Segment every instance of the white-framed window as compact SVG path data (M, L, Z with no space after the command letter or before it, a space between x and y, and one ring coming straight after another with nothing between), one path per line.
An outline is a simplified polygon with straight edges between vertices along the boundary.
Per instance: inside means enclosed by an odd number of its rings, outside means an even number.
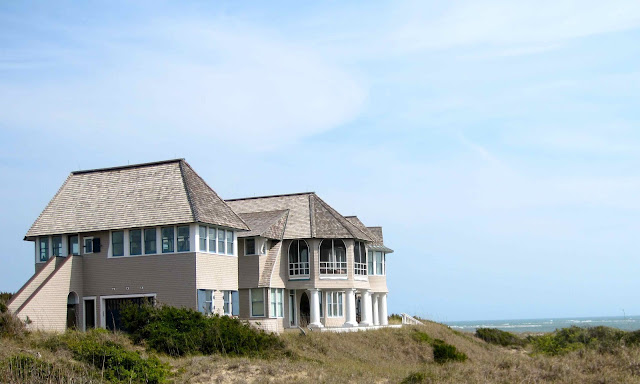
M270 317L275 318L279 318L284 317L284 289L278 288L271 288L270 293L271 310Z
M198 311L208 315L213 314L215 309L214 302L215 302L214 298L215 298L213 290L200 289L197 291L198 299Z
M225 233L226 231L222 229L218 229L217 231L218 237L218 252L216 253L224 254L225 252L225 243L226 238L225 237Z
M63 256L62 236L52 236L51 240L52 252L52 256Z
M124 231L113 231L112 234L112 255L113 257L117 257L124 256Z
M174 252L174 227L162 227L161 230L162 249L162 253L170 253Z
M255 255L256 253L256 239L254 238L245 238L244 243L245 247L244 254L247 255Z
M227 290L223 291L223 301L224 299L223 311L224 315L228 315L229 316L233 315L233 312L234 306L237 306L237 302L234 299L234 292L238 292L236 291L232 291Z
M264 317L265 315L264 288L259 288L257 289L250 289L250 291L251 317Z
M324 304L323 306L324 301L323 296L324 298L324 293L323 291L319 291L318 298L319 296L319 314L320 318L324 318Z
M142 229L130 229L129 232L129 254L133 256L142 254L143 245L142 238Z
M157 232L156 228L144 228L144 254L157 254Z
M68 251L69 255L79 255L80 253L79 240L79 236L77 235L70 235L68 238L68 242L69 246L68 247Z
M198 228L199 239L198 250L201 252L207 252L207 227L205 226L199 225Z
M216 233L216 228L212 227L208 227L208 252L215 253L216 253L217 248L216 246L217 242Z
M227 244L226 253L228 255L233 255L234 253L234 232L227 229L226 234L226 240Z
M344 293L339 291L328 291L327 294L327 317L343 317L343 299Z
M320 275L341 275L343 276L347 274L346 247L343 241L339 239L326 239L321 242L320 249Z
M89 254L93 253L93 237L83 237L83 254Z
M375 251L374 253L375 263L375 274L378 275L385 275L385 255L383 252L379 251Z
M177 226L177 252L190 252L190 243L189 238L190 234L189 225L183 226Z
M357 277L358 275L362 276L367 276L367 264L365 244L359 241L355 241L354 248L354 273Z
M295 240L290 243L288 252L289 272L289 277L308 277L310 269L309 264L309 248L305 240Z
M39 260L40 262L44 262L48 261L49 257L49 238L47 237L39 237L38 240L38 250Z
M370 275L375 275L373 251L368 251L368 274Z

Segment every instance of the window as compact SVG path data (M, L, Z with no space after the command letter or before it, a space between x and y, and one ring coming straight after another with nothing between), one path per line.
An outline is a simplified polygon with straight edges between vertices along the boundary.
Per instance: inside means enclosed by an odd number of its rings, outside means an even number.
M174 228L172 227L163 227L161 230L162 249L162 253L167 253L174 252Z
M140 229L133 229L129 231L130 251L130 255L141 255L142 253L142 230Z
M367 276L367 262L366 257L365 246L363 242L356 241L354 248L354 271L355 275Z
M219 253L223 254L225 251L225 230L219 229L217 230L218 234L218 253Z
M289 248L288 254L289 266L289 276L293 277L298 276L309 276L309 251L307 243L303 240L295 240L290 243Z
M347 275L346 248L343 241L339 239L331 240L327 239L322 241L320 249L320 274L329 275Z
M68 240L69 246L69 254L74 255L78 255L80 254L79 245L79 236L77 235L72 235L74 236L69 236Z
M227 243L227 247L226 251L227 255L233 255L234 253L234 232L227 229L226 234Z
M377 275L383 275L385 274L384 267L384 255L381 251L376 251L375 253L374 251L375 259L376 270L375 273Z
M284 304L283 295L284 289L278 288L271 288L271 317L280 318L284 316Z
M186 252L190 251L189 234L189 226L178 226L177 229L177 251L180 252Z
M62 237L60 236L53 236L51 241L52 245L52 252L53 256L62 256Z
M93 253L93 237L84 237L83 239L84 251L83 253L85 254L89 254Z
M39 240L39 258L40 262L46 262L49 258L49 253L48 248L49 244L48 237L40 237Z
M233 299L233 293L237 291L223 291L224 307L223 306L224 315L232 315L233 313L233 306L237 305Z
M124 256L124 231L116 231L112 232L112 256L115 257Z
M327 317L343 317L343 292L338 292L334 291L332 292L327 292Z
M208 238L209 246L208 251L214 253L216 252L216 240L217 242L216 235L216 229L211 227L208 228L208 233L209 237Z
M369 251L368 254L368 271L369 275L374 275L374 264L373 251Z
M145 254L153 254L157 253L156 234L156 229L154 228L148 228L144 230L144 237L145 245L144 243L145 250Z
M319 299L319 315L322 319L324 317L323 302L324 301L323 299L324 293L321 291L320 290L318 295Z
M198 292L198 310L205 314L212 314L214 311L214 294L213 290L207 290L200 289Z
M251 317L264 317L264 291L261 287L260 289L250 289L251 311Z
M207 250L207 227L205 226L199 226L199 251L206 252Z
M246 238L245 241L245 255L254 255L256 254L255 250L255 238Z

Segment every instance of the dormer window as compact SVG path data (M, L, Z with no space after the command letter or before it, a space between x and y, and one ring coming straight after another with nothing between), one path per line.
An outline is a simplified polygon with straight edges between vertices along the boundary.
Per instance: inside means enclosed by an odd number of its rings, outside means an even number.
M320 248L320 275L342 275L346 276L347 274L346 247L343 241L339 239L327 239L322 241Z
M309 277L309 249L307 243L303 240L295 240L290 243L289 248L288 254L289 268L289 277Z

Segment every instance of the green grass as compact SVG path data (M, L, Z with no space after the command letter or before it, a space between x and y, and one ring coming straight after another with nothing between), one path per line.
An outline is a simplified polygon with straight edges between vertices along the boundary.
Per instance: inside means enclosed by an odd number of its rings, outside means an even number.
M475 333L475 336L491 344L503 346L523 346L527 344L527 340L519 337L512 333L493 328L478 328Z

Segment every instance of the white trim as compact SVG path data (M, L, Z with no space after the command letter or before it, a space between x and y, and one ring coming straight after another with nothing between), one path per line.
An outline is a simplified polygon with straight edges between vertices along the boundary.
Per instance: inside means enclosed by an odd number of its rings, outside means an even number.
M284 318L285 311L284 310L284 293L285 289L283 288L269 288L269 307L270 311L269 312L270 318ZM277 295L278 291L282 291L281 299L282 297L281 305L282 303L282 315L278 316L277 312L278 310L278 306ZM274 290L276 291L275 294L275 309L276 313L275 314L271 313L272 299L272 295Z
M243 238L243 251L244 256L257 256L261 255L259 253L255 253L249 254L247 252L247 244L246 246L247 240L253 240L254 242L254 252L256 252L258 247L257 248L258 243L257 241L257 237L245 237L247 238Z
M262 318L266 317L266 312L265 303L266 299L265 294L265 289L263 288L250 288L249 291L249 299L250 313L250 317L258 317ZM263 305L263 315L254 315L253 312L253 308L252 291L255 290L262 290L263 294L263 301L262 299Z
M82 239L81 249L81 253L82 255L87 254L93 254L93 241L94 237L92 236L83 236ZM90 239L92 243L91 248L91 252L85 252L86 246L85 248L85 243L87 239ZM102 247L102 244L101 245Z
M310 278L311 264L311 256L310 252L311 248L308 242L304 239L293 239L289 244L287 250L286 256L287 262L287 274L290 280L297 280L308 279ZM292 244L297 241L303 241L307 247L307 261L309 272L308 274L302 274L292 275L290 274L291 270L290 265L292 264L289 258L290 250ZM300 248L298 245L298 260L300 259L300 254L299 250ZM302 262L298 261L298 264Z
M134 298L151 297L156 298L157 294L155 293L148 294L138 294L116 295L100 296L100 311L101 319L100 328L106 329L106 313L105 300L110 299Z
M86 306L85 301L89 300L93 300L94 302L94 329L97 328L97 297L95 296L88 296L82 298L83 316L82 330L86 332Z

